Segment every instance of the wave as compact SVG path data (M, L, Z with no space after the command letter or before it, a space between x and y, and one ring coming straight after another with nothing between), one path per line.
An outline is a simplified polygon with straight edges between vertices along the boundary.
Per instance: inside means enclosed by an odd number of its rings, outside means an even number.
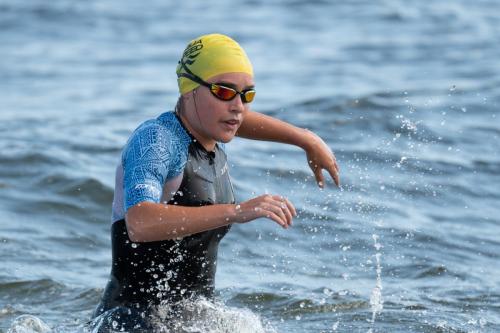
M314 291L319 295L316 299L302 298L298 298L272 293L238 293L232 296L230 301L243 306L254 307L258 306L266 309L266 312L272 312L274 317L292 317L309 314L317 314L356 311L360 309L366 309L370 308L369 301L355 294L345 290L333 291L327 288L321 288Z
M8 301L9 300L22 303L25 299L28 303L37 302L41 302L48 301L48 299L53 299L58 297L66 286L51 279L40 279L38 280L17 281L5 282L0 282L0 294L1 298Z
M51 175L47 175L37 181L34 185L41 189L48 190L55 194L61 195L66 198L75 198L81 201L95 203L100 205L104 203L110 204L113 198L114 190L97 179L90 177L86 177L76 178L68 176L64 174L55 174Z
M106 154L119 156L119 154L121 151L121 147L117 146L108 146L101 144L95 143L97 144L79 144L73 143L75 144L71 144L66 148L72 151L75 151L90 154Z
M100 209L108 209L113 199L113 189L94 178L90 177L75 178L62 174L54 174L52 175L46 175L34 180L30 187L30 192L24 194L16 200L11 200L11 207L20 212L37 214L41 212L47 213L52 211L74 216L84 216L88 214L88 209L92 207ZM19 190L19 186L26 186L25 182L21 185L19 180L15 180L18 185L14 190ZM29 211L25 208L28 203ZM30 193L37 193L36 195Z
M32 167L57 166L66 165L66 163L61 159L51 155L45 153L37 152L27 152L14 155L10 155L0 154L0 162L2 174L8 170L18 170L21 168L27 169L27 166Z

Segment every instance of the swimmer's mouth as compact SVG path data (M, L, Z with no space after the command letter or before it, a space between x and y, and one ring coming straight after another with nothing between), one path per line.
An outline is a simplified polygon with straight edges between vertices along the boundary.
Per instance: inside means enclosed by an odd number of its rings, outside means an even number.
M223 122L231 126L238 126L240 125L240 121L236 119L232 119L234 120L227 120Z

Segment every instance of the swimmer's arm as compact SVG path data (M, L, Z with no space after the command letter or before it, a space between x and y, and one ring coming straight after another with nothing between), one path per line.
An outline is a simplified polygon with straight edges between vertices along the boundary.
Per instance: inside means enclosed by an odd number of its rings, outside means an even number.
M236 214L235 209L235 205L217 205L198 207L190 207L164 204L149 202L142 202L128 209L125 219L129 236L132 241L139 242L157 241L171 239L217 228L229 224L233 221Z
M296 215L295 207L286 199L279 196L263 195L238 204L221 204L198 207L189 207L177 205L169 205L144 201L135 205L128 209L125 219L129 238L134 242L148 242L172 239L218 228L233 223L245 223L262 217L270 219L286 229L292 224L292 217Z
M321 138L314 133L306 129L302 129L280 120L257 112L249 111L246 115L236 135L240 137L257 140L271 141L295 145L304 149L307 155L307 161L315 176L317 182L320 187L324 187L324 178L321 170L326 169L334 180L338 187L340 183L339 176L339 169L334 155Z

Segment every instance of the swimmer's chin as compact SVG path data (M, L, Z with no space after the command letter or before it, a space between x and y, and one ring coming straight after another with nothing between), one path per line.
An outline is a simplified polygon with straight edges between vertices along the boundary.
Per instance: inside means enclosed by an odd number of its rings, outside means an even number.
M217 141L223 143L228 143L233 140L236 135L236 130L229 132L227 131L224 133L218 136Z
M219 140L218 141L225 144L228 143L233 140L236 135L232 135L231 137L223 137L219 138Z

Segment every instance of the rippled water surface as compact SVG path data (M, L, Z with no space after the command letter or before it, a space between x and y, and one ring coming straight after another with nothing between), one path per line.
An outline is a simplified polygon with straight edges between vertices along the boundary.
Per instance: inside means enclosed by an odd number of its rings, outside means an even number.
M300 211L292 229L284 230L265 220L235 226L221 244L217 278L218 301L193 304L201 316L185 325L187 330L209 332L500 332L500 111L500 74L498 63L500 56L500 3L493 1L408 2L400 0L374 1L223 1L219 3L156 1L149 2L0 0L0 313L0 332L82 332L98 300L110 270L109 226L115 167L126 139L139 123L174 107L177 96L175 65L187 41L199 35L215 31L231 35L243 44L254 64L258 96L252 108L317 132L335 152L342 170L342 188L317 189L302 152L296 147L236 139L227 146L238 201L266 192L287 195Z

